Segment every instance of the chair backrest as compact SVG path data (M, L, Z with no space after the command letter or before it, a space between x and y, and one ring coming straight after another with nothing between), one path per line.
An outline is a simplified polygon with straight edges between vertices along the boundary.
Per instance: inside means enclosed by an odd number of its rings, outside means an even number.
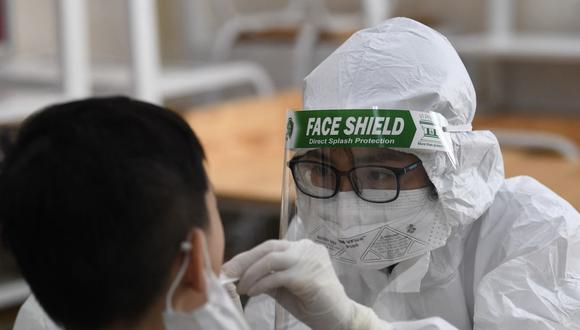
M569 139L561 135L550 133L505 129L492 129L493 132L501 145L529 149L537 149L550 151L554 152L571 161L576 161L580 160L580 151L577 145Z
M309 2L319 2L322 0L203 0L209 2L212 10L220 21L224 21L237 15L250 13L269 12L286 10L289 8L301 8Z
M224 21L230 18L235 16L237 14L237 10L233 0L209 0L209 4L211 5L211 9L220 21Z

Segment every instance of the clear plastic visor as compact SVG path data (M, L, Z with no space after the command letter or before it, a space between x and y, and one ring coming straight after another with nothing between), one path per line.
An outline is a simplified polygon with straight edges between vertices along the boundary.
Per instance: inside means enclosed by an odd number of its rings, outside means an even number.
M351 299L370 307L382 290L417 290L429 264L429 251L445 244L451 230L445 224L435 190L419 158L411 152L416 149L447 153L453 165L454 155L446 121L439 114L401 110L364 109L358 110L330 110L292 111L288 112L280 227L280 237L289 240L309 239L326 247L337 275ZM276 312L276 324L284 324L288 316L279 305Z

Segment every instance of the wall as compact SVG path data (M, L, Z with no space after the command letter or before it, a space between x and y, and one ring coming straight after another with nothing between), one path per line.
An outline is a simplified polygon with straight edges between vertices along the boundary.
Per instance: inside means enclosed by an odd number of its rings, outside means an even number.
M554 1L538 0L518 0L516 6L518 13L518 20L516 28L520 30L543 32L559 32L580 35L580 1L576 0L558 0Z
M57 41L56 0L12 0L13 27L14 45L18 53L27 56L52 56L56 53ZM126 12L125 1L117 0L89 0L88 4L90 21L89 26L92 52L95 58L105 60L112 60L127 58L128 51L127 42L126 24L125 20Z
M527 107L532 106L567 109L574 112L580 108L580 98L575 91L580 89L580 62L565 64L542 62L508 62L504 65L505 93L515 107ZM164 61L179 61L194 57L201 59L206 58L216 26L220 25L213 5L217 0L158 0ZM56 43L55 30L54 0L14 0L14 33L19 54L39 56L54 56ZM126 61L128 56L125 0L88 0L90 11L90 28L93 59L97 61ZM443 24L446 31L461 31L465 32L482 31L486 25L484 16L486 0L400 0L397 15L414 17L433 24ZM580 36L580 0L547 1L543 0L516 0L516 30L524 31L574 34ZM234 53L235 58L254 60L261 59L280 87L288 86L291 82L291 73L289 67L276 64L281 60L290 63L292 50L286 45L258 45L251 47L238 47ZM284 0L234 0L240 11L251 12L261 8L277 8L284 4ZM358 8L358 3L351 0L325 0L335 10L352 10ZM318 61L323 58L337 45L331 44L320 47Z
M55 34L55 0L12 0L15 12L14 30L20 52L30 54L54 54L56 41ZM95 58L127 58L126 8L126 0L88 0L90 15L91 42ZM180 27L196 25L193 21L202 20L208 26L204 32L208 36L219 23L215 19L216 14L210 2L219 0L158 0L164 45L169 55L177 57L187 54L186 36ZM485 0L399 0L397 15L426 19L436 23L441 23L465 31L483 30L484 24ZM517 16L516 28L520 30L571 33L580 34L580 0L570 0L547 1L543 0L516 0ZM285 0L220 0L224 1L234 1L240 12L251 12L260 9L274 9L283 6ZM333 10L355 10L359 6L357 1L347 0L325 0ZM200 12L187 18L187 10Z

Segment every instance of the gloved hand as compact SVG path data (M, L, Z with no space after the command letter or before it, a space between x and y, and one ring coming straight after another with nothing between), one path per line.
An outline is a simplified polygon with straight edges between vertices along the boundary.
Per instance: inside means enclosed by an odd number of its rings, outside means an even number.
M313 329L393 329L388 323L379 319L372 309L352 301L346 294L334 271L326 248L309 240L304 239L296 242L280 240L271 240L237 256L222 266L222 270L228 277L239 277L238 292L252 296L267 293L275 299L287 310L297 318Z

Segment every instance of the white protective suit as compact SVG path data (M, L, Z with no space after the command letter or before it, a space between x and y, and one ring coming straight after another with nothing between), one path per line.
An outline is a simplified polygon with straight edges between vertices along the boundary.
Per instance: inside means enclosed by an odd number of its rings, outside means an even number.
M32 294L20 308L13 328L15 330L62 330L62 328L58 327L44 311Z
M376 286L373 277L376 272L369 272L335 263L335 270L351 299L371 307L384 320L391 321L396 329L580 329L580 215L571 205L531 177L504 178L502 155L496 137L489 131L470 131L451 134L458 166L454 169L445 153L413 150L402 150L414 154L421 159L428 175L437 190L446 220L453 229L445 245L423 256L399 263L388 277L386 285ZM402 109L440 112L453 126L470 124L475 114L476 102L474 89L463 64L448 40L437 32L410 19L396 18L387 21L377 27L363 30L355 34L306 77L304 88L304 107L312 109L355 109L376 107L386 109ZM252 329L274 329L274 302L269 296L262 295L250 300L246 308L246 315ZM290 227L289 236L305 236L299 223ZM287 329L306 329L304 325L294 319Z

